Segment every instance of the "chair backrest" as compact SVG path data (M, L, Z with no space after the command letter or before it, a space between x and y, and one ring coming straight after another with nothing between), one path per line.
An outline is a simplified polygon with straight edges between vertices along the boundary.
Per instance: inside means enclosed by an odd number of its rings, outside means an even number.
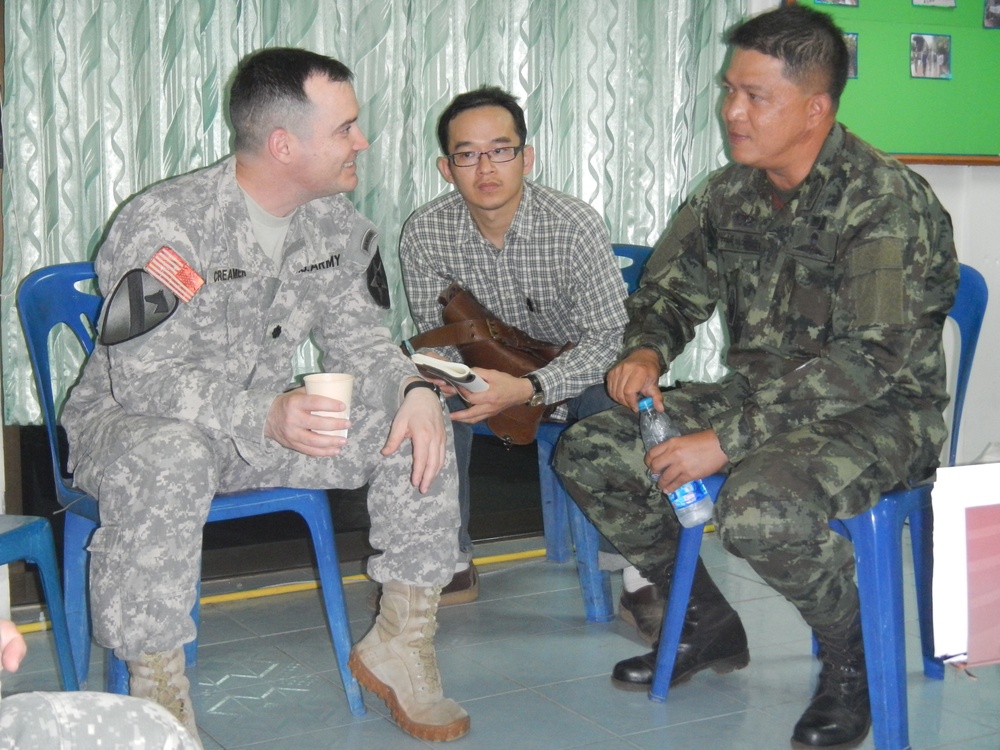
M617 244L612 244L612 248L615 254L619 259L619 266L629 294L633 293L637 288L645 264L652 252L652 248L647 246L628 244Z
M965 264L960 264L960 279L955 301L949 315L956 323L960 334L959 358L954 396L952 403L952 424L949 457L949 465L955 465L958 443L958 435L967 387L988 299L988 291L984 277L975 269Z
M57 490L60 490L62 471L57 426L57 410L49 354L49 341L52 330L61 325L66 325L75 335L88 356L94 348L93 339L103 299L98 295L79 290L75 285L95 278L93 263L82 262L49 266L34 271L22 281L17 294L17 306L33 370L49 441ZM61 501L66 498L62 493L58 493Z

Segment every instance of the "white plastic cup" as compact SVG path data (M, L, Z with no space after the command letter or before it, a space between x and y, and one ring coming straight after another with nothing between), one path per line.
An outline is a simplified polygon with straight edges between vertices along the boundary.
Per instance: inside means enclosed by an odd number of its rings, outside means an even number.
M349 419L354 380L354 375L343 373L316 373L307 375L303 379L306 393L312 395L320 395L335 399L345 404L345 410L333 412L321 411L312 412L316 415ZM320 434L342 436L347 437L347 429L330 431L314 430Z

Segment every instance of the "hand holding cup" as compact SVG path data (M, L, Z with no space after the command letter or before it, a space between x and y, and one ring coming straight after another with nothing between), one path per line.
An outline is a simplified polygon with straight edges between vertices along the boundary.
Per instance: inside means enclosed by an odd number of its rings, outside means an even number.
M346 373L313 373L303 378L306 393L312 395L321 395L342 402L346 408L342 411L318 411L313 413L317 415L349 419L354 380L354 376ZM328 435L347 436L347 429L330 431L316 430L315 432Z

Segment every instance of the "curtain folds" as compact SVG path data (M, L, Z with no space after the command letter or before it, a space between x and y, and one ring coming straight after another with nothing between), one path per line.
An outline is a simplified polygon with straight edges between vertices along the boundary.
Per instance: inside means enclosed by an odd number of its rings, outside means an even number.
M351 200L382 229L381 247L391 280L394 304L388 323L398 336L411 331L395 252L401 225L412 210L449 188L436 171L436 117L454 95L484 83L500 84L521 98L537 158L533 179L580 197L604 214L613 240L653 244L692 185L725 161L717 119L718 75L725 59L721 33L745 14L744 0L340 0L6 0L3 205L4 237L2 289L4 421L17 424L38 422L39 410L13 300L18 283L29 271L44 265L92 258L118 205L149 184L217 161L231 150L224 95L237 60L254 49L282 45L306 47L339 58L355 71L362 126L372 146L359 160L360 183ZM674 372L684 377L717 377L720 328L717 320L703 329ZM57 339L54 346L61 392L71 384L80 366ZM315 354L304 350L298 368L306 367Z

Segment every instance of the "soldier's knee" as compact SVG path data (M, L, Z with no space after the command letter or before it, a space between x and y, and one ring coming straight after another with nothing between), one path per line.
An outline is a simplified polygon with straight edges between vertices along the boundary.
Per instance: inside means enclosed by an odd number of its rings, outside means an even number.
M130 467L134 473L148 472L148 476L158 477L160 482L182 481L187 482L194 478L212 485L217 485L219 472L211 439L194 424L180 420L160 418L148 418L134 421L127 425L130 437L128 450L117 463Z

